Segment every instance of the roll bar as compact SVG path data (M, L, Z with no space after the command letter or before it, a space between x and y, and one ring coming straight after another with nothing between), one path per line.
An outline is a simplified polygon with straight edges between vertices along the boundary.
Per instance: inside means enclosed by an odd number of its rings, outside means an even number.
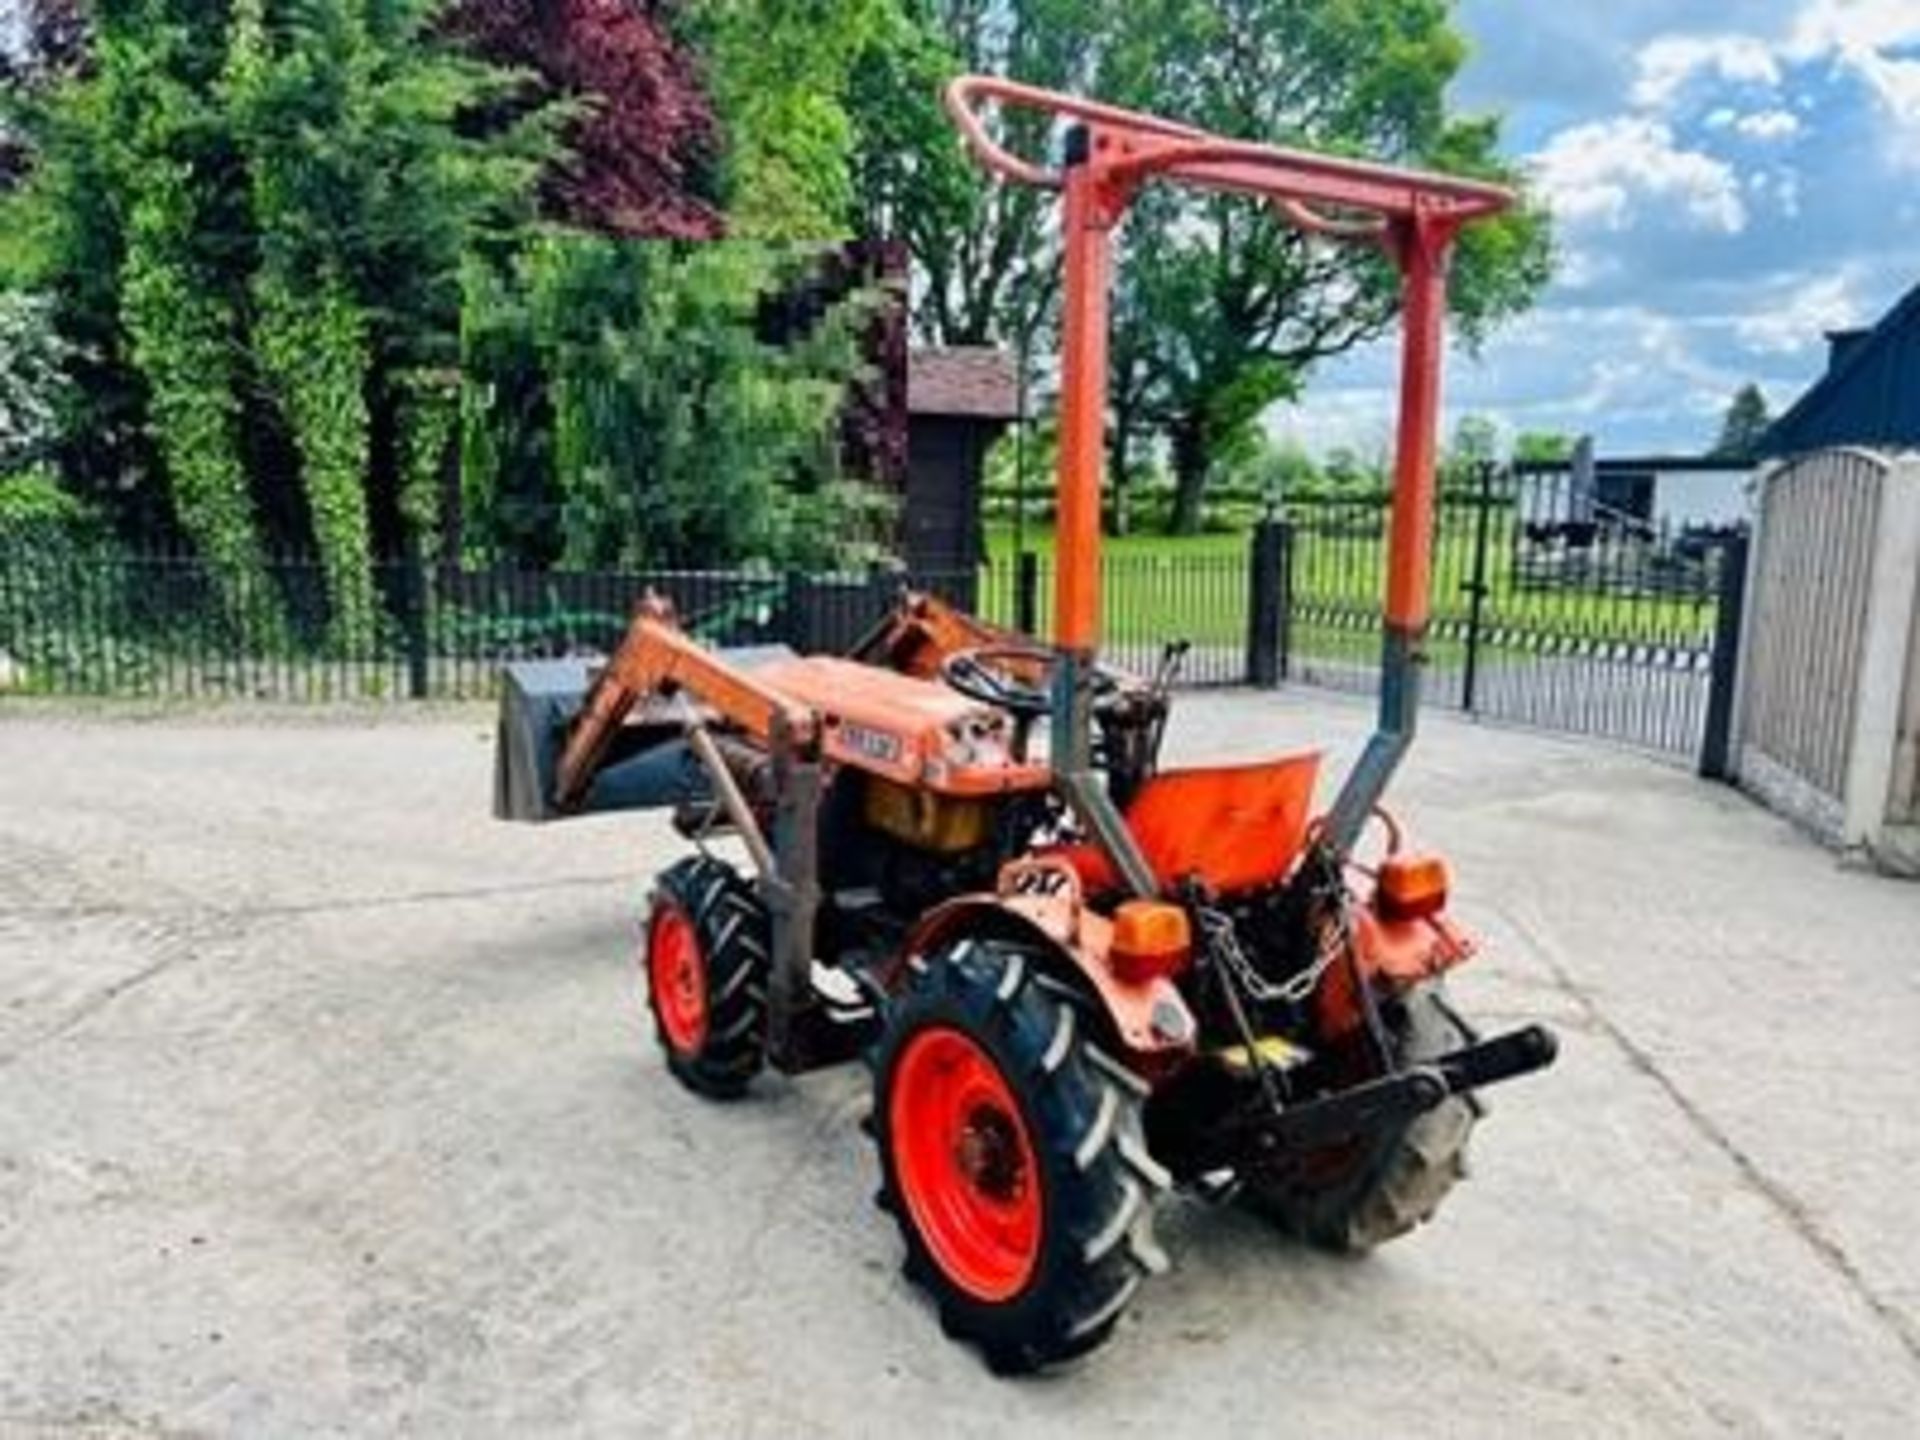
M1337 853L1350 851L1412 739L1417 717L1420 663L1429 618L1440 368L1443 359L1446 273L1453 240L1461 228L1512 206L1512 191L1486 182L1216 136L1179 122L989 76L967 75L952 81L943 97L965 143L982 166L1004 180L1062 193L1064 269L1057 511L1056 643L1061 652L1051 754L1078 808L1107 809L1089 798L1090 713L1085 681L1099 638L1100 476L1104 460L1112 232L1145 182L1162 181L1268 200L1291 225L1318 237L1378 245L1403 277L1403 329L1399 413L1386 583L1379 719L1374 736L1338 795L1323 832ZM1011 153L991 135L981 115L985 104L1024 109L1072 122L1064 164L1055 169ZM1095 813L1093 829L1125 833L1110 814Z
M1066 170L1045 167L1012 154L992 138L979 109L983 100L1096 126L1104 141L1122 153L1107 165L1113 181L1126 185L1157 175L1191 184L1272 199L1301 228L1342 238L1369 238L1381 234L1387 221L1437 209L1461 222L1507 209L1515 199L1510 189L1495 184L1290 148L1227 139L1160 117L989 76L968 75L951 82L944 101L967 146L984 168L1007 180L1052 190L1065 188ZM1365 213L1371 218L1358 223L1330 218L1313 208L1319 204Z

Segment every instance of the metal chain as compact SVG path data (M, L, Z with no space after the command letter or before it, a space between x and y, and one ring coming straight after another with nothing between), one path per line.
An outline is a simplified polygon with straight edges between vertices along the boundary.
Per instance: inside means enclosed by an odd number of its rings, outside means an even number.
M1346 896L1342 894L1336 904L1337 921L1332 935L1326 936L1313 963L1284 982L1276 984L1263 977L1240 945L1231 917L1220 911L1202 906L1197 910L1212 953L1229 969L1246 994L1259 1003L1301 1004L1310 998L1327 970L1350 950L1352 939Z

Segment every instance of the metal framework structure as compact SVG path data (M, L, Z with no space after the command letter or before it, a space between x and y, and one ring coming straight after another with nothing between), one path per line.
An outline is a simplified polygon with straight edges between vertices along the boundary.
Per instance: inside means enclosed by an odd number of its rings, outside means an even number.
M1514 195L1497 185L1217 137L1164 119L987 76L965 76L950 84L945 103L972 152L986 168L1007 180L1060 192L1063 206L1064 285L1057 532L1056 641L1062 653L1053 728L1053 764L1076 808L1142 892L1151 891L1151 880L1119 817L1091 777L1088 678L1100 637L1100 498L1106 415L1113 234L1142 185L1156 181L1267 199L1295 227L1331 241L1377 245L1401 272L1404 309L1393 505L1390 520L1379 716L1375 734L1338 795L1324 838L1339 854L1350 850L1411 742L1418 712L1420 651L1429 620L1440 389L1449 255L1461 227L1510 208ZM986 103L1035 110L1072 123L1062 167L1049 168L1007 152L989 133L980 109Z

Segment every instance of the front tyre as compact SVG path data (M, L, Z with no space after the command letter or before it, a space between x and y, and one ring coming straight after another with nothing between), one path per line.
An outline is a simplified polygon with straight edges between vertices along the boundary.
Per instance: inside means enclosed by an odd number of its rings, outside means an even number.
M874 1129L882 1171L881 1204L894 1214L907 1248L906 1274L931 1294L948 1334L977 1343L994 1370L1022 1373L1084 1353L1106 1339L1144 1276L1165 1264L1151 1237L1151 1209L1168 1176L1147 1154L1141 1133L1139 1082L1090 1045L1076 1004L1040 983L1032 952L1003 942L965 938L928 957L924 969L894 1008L876 1055Z
M647 923L644 961L650 1007L670 1071L687 1087L710 1098L738 1098L764 1063L769 942L767 912L744 880L730 866L705 856L689 856L659 875Z

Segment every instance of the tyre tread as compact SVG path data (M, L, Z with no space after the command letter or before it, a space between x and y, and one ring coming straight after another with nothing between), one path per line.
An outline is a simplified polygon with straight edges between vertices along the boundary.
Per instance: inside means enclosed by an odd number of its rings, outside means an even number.
M1117 1060L1097 1056L1041 953L1003 941L970 936L928 955L926 967L894 1007L887 1030L870 1059L876 1078L874 1133L881 1163L883 1207L895 1217L908 1251L902 1274L931 1295L946 1333L975 1343L996 1373L1023 1373L1073 1359L1106 1340L1144 1277L1165 1268L1152 1234L1153 1204L1165 1187L1165 1172L1147 1156L1138 1090ZM1019 1093L1053 1200L1035 1281L1020 1295L998 1306L979 1302L946 1279L916 1230L892 1169L885 1089L894 1059L914 1032L932 1022L962 1027L999 1058L1006 1081Z
M707 974L708 1006L707 1038L696 1055L681 1055L672 1048L655 1014L656 1033L672 1074L690 1089L710 1099L738 1099L764 1065L769 926L765 908L738 873L722 862L705 855L692 855L667 868L656 881L656 903L665 898L683 907L695 928Z
M1371 1156L1357 1175L1317 1191L1265 1188L1252 1178L1240 1193L1246 1203L1287 1232L1321 1249L1360 1254L1407 1234L1432 1219L1454 1186L1467 1175L1466 1147L1480 1112L1468 1096L1453 1096L1411 1122L1400 1136ZM1402 1000L1407 1012L1400 1059L1403 1064L1419 1064L1467 1042L1472 1033L1453 1011L1434 984L1410 990Z

